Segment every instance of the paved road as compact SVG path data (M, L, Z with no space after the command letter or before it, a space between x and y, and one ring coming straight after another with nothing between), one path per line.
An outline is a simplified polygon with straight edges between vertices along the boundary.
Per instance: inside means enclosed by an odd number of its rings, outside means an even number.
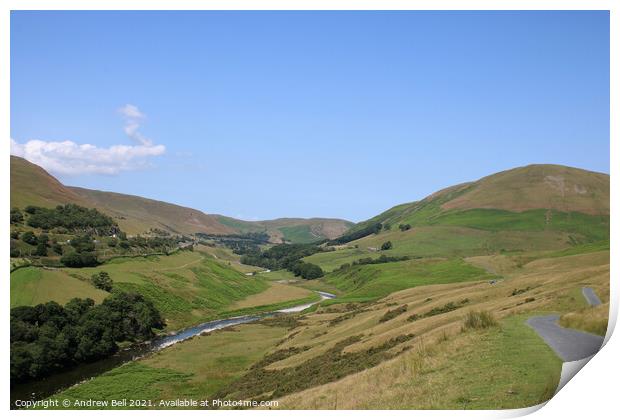
M560 315L549 315L545 316L539 316L528 319L527 324L533 328L556 353L562 360L566 362L579 360L590 356L596 353L601 347L603 343L604 337L588 333L561 327L557 323Z
M584 296L588 302L590 306L596 306L601 304L602 302L601 301L592 288L586 287L582 287L582 292Z

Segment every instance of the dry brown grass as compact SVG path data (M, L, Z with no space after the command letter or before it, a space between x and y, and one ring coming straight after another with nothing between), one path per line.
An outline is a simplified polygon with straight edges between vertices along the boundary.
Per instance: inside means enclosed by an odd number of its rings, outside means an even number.
M568 313L561 316L559 324L565 327L584 331L603 336L606 334L608 324L609 310L609 302L601 305L580 310L580 311Z
M468 351L477 336L461 333L464 318L471 311L485 311L499 321L507 317L553 311L566 313L584 308L586 304L580 292L583 286L593 287L597 292L607 290L609 281L609 251L595 253L537 260L510 271L506 269L503 280L491 286L488 281L418 287L397 292L377 302L369 304L352 316L329 327L330 321L352 311L343 304L320 309L315 313L304 316L303 325L292 331L291 338L279 348L311 346L309 350L270 365L267 369L277 369L298 365L308 358L320 355L339 341L351 335L363 334L362 339L345 348L343 352L354 352L380 345L390 339L405 334L414 334L416 339L395 348L395 352L404 350L407 345L415 347L394 359L368 370L350 376L338 381L285 397L281 401L281 408L393 408L398 407L435 408L453 404L446 397L446 387L452 387L451 396L457 396L462 385L456 377L449 384L441 374L422 375L414 380L415 386L407 386L405 393L399 386L411 382L411 372L422 368L432 372L435 367L444 366L461 348ZM449 312L425 318L415 319L414 314L422 315L434 308L467 300L462 307ZM378 322L386 311L407 304L407 311L385 322ZM512 296L514 289L524 289L523 293ZM514 389L523 385L515 379ZM466 404L482 404L482 401L466 402ZM583 317L591 316L590 311L584 311ZM554 383L547 386L552 394ZM510 406L509 399L505 405Z
M594 215L609 214L609 193L610 177L606 174L587 171L579 169L555 165L531 165L502 172L483 178L475 183L472 189L443 205L444 209L460 209L483 208L517 211L546 208L562 211L576 211Z
M249 296L231 306L231 309L239 309L267 305L304 298L313 294L310 290L299 287L273 282L272 282L267 290L257 294Z

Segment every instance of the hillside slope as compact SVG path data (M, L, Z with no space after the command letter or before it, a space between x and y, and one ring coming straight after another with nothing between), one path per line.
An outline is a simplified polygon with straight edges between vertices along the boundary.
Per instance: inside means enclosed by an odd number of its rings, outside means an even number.
M151 227L175 233L190 234L200 232L214 234L225 234L236 233L236 230L222 224L218 221L217 216L209 215L197 210L164 202L131 195L86 189L77 187L69 187L69 189L90 202L99 209L115 218L122 229L132 233L138 233L148 231Z
M368 220L355 225L350 232L355 232L375 223L404 224L408 223L414 226L437 224L443 224L441 218L451 214L461 213L476 209L499 210L512 213L522 213L534 210L546 210L565 213L579 213L592 216L608 216L610 204L610 175L557 165L530 165L497 173L473 182L461 184L443 189L419 201L398 205Z
M251 232L260 232L265 231L269 233L272 241L278 243L283 240L288 242L305 243L316 241L324 238L333 239L341 235L353 226L353 223L340 219L314 218L307 219L297 218L281 218L272 220L260 221L243 221L224 216L218 216L218 221L227 226L237 230L242 233Z
M10 200L11 207L25 208L28 204L43 207L51 207L62 204L71 203L87 206L92 205L88 200L80 196L69 188L66 187L42 168L29 162L22 158L11 155L10 164L10 187L11 189Z
M604 243L609 241L609 175L556 165L531 165L490 175L478 181L456 185L439 191L419 201L396 206L364 222L357 224L336 242L343 248L333 252L321 253L305 258L305 261L320 265L325 270L330 271L363 258L373 257L380 253L392 257L463 257L501 253L559 250L586 243ZM389 241L391 247L382 251L378 250Z
M221 235L251 232L268 232L273 242L281 242L283 239L290 242L309 242L326 238L332 239L342 234L354 224L350 222L338 219L316 218L308 219L294 218L263 221L245 221L219 215L207 214L198 210L161 201L131 195L66 186L40 167L16 156L11 156L11 207L23 208L28 205L51 207L61 204L72 203L91 208L94 207L114 218L122 230L130 234L139 234L155 228L178 234L204 233Z

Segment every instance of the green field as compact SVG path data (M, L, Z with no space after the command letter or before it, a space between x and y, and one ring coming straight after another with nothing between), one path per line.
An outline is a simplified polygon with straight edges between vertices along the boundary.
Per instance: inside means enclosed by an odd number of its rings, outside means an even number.
M95 288L89 282L80 280L66 274L66 272L59 270L45 270L33 267L26 267L17 270L10 274L10 299L11 307L26 305L30 306L51 301L55 301L60 304L64 304L73 298L91 298L100 303L109 293Z
M326 271L331 271L346 263L350 263L362 258L369 257L376 258L382 254L391 256L430 257L447 257L485 255L503 252L521 252L545 250L560 250L570 246L570 238L568 234L554 231L531 232L515 231L508 231L496 232L465 227L451 226L426 226L402 232L394 229L360 239L349 243L349 247L330 252L318 253L305 258L304 261L316 264ZM380 249L381 245L389 240L394 245L392 249L385 251L376 251L369 248Z
M269 282L258 277L247 276L210 256L198 252L182 251L169 256L158 256L117 258L97 267L87 268L48 270L37 268L26 268L18 270L11 274L11 301L13 305L39 303L58 299L58 303L64 303L74 297L92 297L99 300L107 294L91 286L89 280L92 275L100 271L107 271L114 282L114 288L118 290L138 292L151 299L167 321L168 329L174 330L216 317L219 313L227 311L232 304L249 296L266 290L269 286Z
M324 282L343 292L342 296L330 303L334 303L342 301L362 301L378 299L396 291L425 285L454 283L483 280L495 277L484 270L469 264L460 259L451 260L413 260L389 263L357 266L329 274L324 278Z

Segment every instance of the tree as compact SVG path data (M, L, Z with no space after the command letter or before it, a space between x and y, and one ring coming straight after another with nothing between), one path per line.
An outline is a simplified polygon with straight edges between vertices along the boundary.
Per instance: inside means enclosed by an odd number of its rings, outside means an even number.
M38 241L36 235L31 231L26 231L28 232L24 232L21 236L21 240L26 243L32 245L37 245Z
M411 229L411 225L409 224L401 224L400 223L399 228L401 231L406 231L410 229Z
M35 255L40 256L47 256L47 245L44 243L38 243L38 244L35 251Z
M21 256L21 252L20 249L13 245L15 244L11 243L10 250L10 257L13 258L17 258Z
M49 237L47 234L43 233L42 233L38 236L37 241L37 243L47 245L48 241L49 241Z
M116 247L118 243L117 239L113 237L112 237L108 239L107 242L108 247Z
M153 328L163 328L165 324L161 315L152 303L138 293L117 293L109 296L99 305L95 305L94 300L74 298L64 306L51 302L34 306L22 306L11 309L10 326L10 366L12 383L41 378L74 364L81 362L97 360L111 355L118 350L117 342L147 340L154 336Z
M10 214L10 222L11 224L16 223L20 223L24 220L23 215L19 209L17 208L12 208Z
M63 254L63 250L62 246L58 243L54 243L56 244L53 244L52 249L56 254L61 255Z
M95 255L88 253L82 254L74 252L61 256L60 262L64 265L68 267L72 267L76 268L83 267L91 267L96 266L99 264Z
M82 235L71 239L70 244L75 250L76 252L80 253L87 252L91 252L95 250L95 245L90 235Z
M388 242L384 242L381 246L381 250L389 250L393 248L393 245L391 241L386 241Z
M100 272L91 276L91 283L97 288L109 292L111 291L113 286L113 282L111 278L108 273L104 271L100 271Z

